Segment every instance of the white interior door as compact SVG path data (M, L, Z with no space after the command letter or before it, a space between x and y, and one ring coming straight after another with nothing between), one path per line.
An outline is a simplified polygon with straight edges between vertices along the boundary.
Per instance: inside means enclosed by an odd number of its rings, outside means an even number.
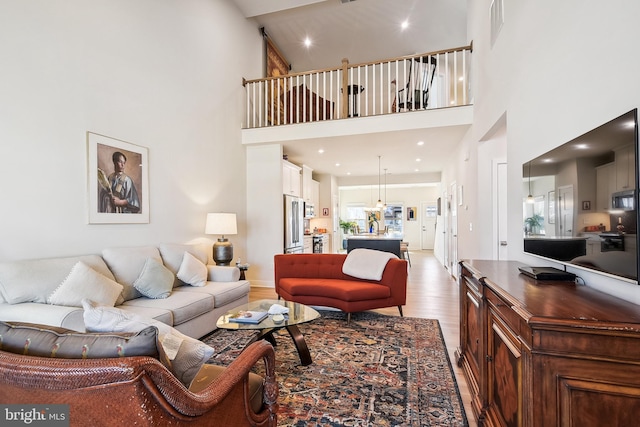
M433 250L434 246L437 222L437 202L421 202L421 249L426 250Z
M458 241L457 238L458 234L457 213L458 204L457 191L457 185L455 182L450 185L449 204L450 216L449 225L450 229L449 234L450 235L449 242L449 262L448 266L450 273L453 277L457 277L457 262L458 258L457 251L457 245Z
M446 267L444 268L449 268L449 256L450 236L449 232L450 212L450 202L448 192L444 190L442 198L441 209L443 220L443 225L442 229L443 237L443 252L442 250L443 257L442 264Z
M496 213L493 216L496 222L494 228L498 234L494 240L494 259L503 260L508 259L507 238L507 163L499 161L494 164L495 175L495 181L494 185L496 197L494 208Z
M572 237L574 228L574 204L573 185L566 185L558 188L558 198L560 221L559 228L560 226L560 236L567 237Z

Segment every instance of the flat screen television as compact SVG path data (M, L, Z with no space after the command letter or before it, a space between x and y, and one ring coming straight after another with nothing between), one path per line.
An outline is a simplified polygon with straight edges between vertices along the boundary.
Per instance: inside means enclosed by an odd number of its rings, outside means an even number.
M638 161L638 117L636 108L546 153L523 164L523 214L524 252L567 265L577 266L633 282L638 283L638 190L639 184Z

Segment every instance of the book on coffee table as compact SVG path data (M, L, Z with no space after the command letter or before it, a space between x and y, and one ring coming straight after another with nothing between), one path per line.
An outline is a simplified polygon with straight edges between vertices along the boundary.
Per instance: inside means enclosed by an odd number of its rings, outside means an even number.
M268 316L268 312L260 311L241 311L234 314L229 317L229 322L244 323L248 323L257 324L259 323Z

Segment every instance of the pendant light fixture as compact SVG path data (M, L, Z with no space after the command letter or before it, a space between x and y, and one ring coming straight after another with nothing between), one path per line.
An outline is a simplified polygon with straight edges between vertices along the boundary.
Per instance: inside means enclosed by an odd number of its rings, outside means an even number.
M385 175L384 184L385 188L384 195L384 200L383 209L386 210L387 206L387 170L385 167L384 171L385 171L384 177Z
M381 172L380 174L381 168L380 170L381 164L381 157L379 154L378 158L379 160L379 164L378 185L378 200L376 206L377 209L380 210L383 208L383 204L381 200Z
M529 161L528 168L528 179L529 193L526 200L526 203L533 204L535 201L531 191L531 161Z

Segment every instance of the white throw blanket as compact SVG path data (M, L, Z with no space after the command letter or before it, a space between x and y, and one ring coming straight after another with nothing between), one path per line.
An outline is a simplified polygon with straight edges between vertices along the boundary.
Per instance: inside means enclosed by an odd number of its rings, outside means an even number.
M368 249L355 249L348 253L342 268L343 273L357 278L380 281L387 263L391 259L399 259L394 253Z

